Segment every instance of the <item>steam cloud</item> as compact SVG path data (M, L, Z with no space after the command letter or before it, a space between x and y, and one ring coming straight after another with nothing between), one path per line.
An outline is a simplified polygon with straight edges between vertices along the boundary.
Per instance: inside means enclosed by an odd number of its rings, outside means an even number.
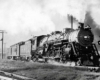
M63 17L63 16L66 17L67 15L71 15L76 18L79 22L84 22L86 12L89 11L91 12L91 15L95 22L100 25L99 21L100 13L99 9L100 1L98 0L90 0L92 1L86 0L8 0L1 0L0 3L0 29L2 29L6 30L12 34L16 34L17 33L22 32L27 34L30 30L30 32L37 31L46 30L46 33L48 33L55 30L55 26L56 26L53 22L51 18L54 14L55 16L57 12L58 13ZM69 24L68 21L67 23Z
M43 13L40 4L39 7L35 0L29 0L31 1L25 0L8 0L10 1L5 0L4 3L2 0L2 3L0 5L0 28L6 30L12 34L16 34L20 32L27 33L29 32L27 31L38 31L42 29L46 29L44 28L48 27L48 31L50 31L54 30L55 27L54 26L53 22L51 20L49 15L44 13L44 11Z

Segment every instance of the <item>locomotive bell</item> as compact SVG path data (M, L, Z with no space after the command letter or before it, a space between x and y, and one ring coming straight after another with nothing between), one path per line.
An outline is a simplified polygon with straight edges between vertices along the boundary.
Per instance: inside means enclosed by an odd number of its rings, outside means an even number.
M91 37L87 35L88 36L84 36L84 39L89 39Z
M84 23L81 23L80 21L79 25L80 27L84 27Z

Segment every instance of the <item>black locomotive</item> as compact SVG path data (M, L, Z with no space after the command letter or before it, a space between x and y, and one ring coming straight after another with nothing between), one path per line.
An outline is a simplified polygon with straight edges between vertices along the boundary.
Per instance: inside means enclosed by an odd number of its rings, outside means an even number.
M27 48L25 46L27 45L23 44L21 45L17 44L15 44L20 46L21 47L17 47L21 49L15 49L20 51L16 51L19 52L19 56L18 54L17 57L21 57L25 56L28 60L29 58L32 59L34 61L38 61L40 59L45 59L45 61L50 60L48 59L53 59L59 62L65 62L63 63L71 62L75 62L75 65L79 65L92 66L99 66L100 60L100 56L97 49L95 44L93 43L94 39L94 36L91 30L90 26L84 26L84 24L83 23L79 23L79 25L78 29L74 30L76 29L69 28L65 28L63 32L59 31L52 32L51 34L46 35L36 36L31 39L27 40L29 41L29 44ZM10 50L11 56L15 50L12 51ZM26 52L25 54L25 50L29 51L28 52L28 56L27 54ZM21 46L23 46L26 48L24 49L22 49ZM9 48L11 49L13 47ZM25 41L24 43L26 43ZM24 50L24 52L22 51Z

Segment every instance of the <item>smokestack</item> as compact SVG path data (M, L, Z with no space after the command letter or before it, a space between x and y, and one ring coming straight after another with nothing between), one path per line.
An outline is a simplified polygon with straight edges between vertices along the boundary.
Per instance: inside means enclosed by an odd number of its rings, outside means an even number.
M73 30L73 16L71 16L71 27Z
M84 23L79 22L79 28L84 28Z

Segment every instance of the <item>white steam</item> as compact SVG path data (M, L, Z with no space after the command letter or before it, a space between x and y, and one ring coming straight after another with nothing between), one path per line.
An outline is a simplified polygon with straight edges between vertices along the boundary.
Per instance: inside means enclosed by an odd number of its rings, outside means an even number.
M64 16L71 15L75 18L80 22L84 22L86 17L85 16L87 12L90 12L92 18L95 22L96 24L100 25L100 0L44 0L45 5L46 7L45 8L46 12L53 14L59 13L60 15L66 17Z
M36 4L35 0L31 1L33 0L27 1L29 0L5 0L5 2L2 2L0 6L0 29L7 30L8 34L10 32L12 34L16 34L22 32L27 34L29 30L30 31L32 32L34 31L38 31L42 29L46 29L46 30L48 33L54 30L55 30L55 26L53 22L51 20L49 15L44 13L45 12L42 12L41 6Z
M30 32L45 31L46 34L51 32L55 30L56 26L51 17L57 14L58 14L62 17L67 17L67 15L71 15L76 18L79 22L84 22L85 18L85 14L89 11L91 12L91 15L95 22L100 25L99 18L100 20L100 9L99 11L100 5L100 1L98 0L0 0L0 29L6 30L7 32L12 34L16 34L21 32L26 34ZM69 26L69 24L67 21L66 24L67 22ZM67 25L66 26L67 28Z
M61 14L63 16L71 15L76 18L79 22L84 22L85 16L86 13L88 8L87 9L88 4L87 6L87 0L45 0L46 7L45 7L47 12L56 14L57 13Z
M60 66L66 66L75 67L76 66L75 62L66 62L65 64L63 63L58 62L51 60L49 60L48 63L53 65Z

